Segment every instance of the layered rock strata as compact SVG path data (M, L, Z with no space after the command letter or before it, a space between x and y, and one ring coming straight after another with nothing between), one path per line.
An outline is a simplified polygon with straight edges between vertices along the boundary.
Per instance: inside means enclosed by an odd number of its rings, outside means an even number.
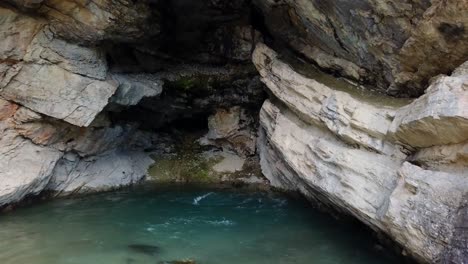
M374 101L363 99L337 89L336 84L317 81L296 72L291 66L280 59L277 53L261 43L254 52L253 61L274 98L265 102L261 110L260 119L263 132L263 142L259 143L262 170L273 185L283 188L300 191L310 198L319 200L331 206L354 216L374 229L386 233L401 245L408 252L424 262L436 263L450 250L457 251L460 256L468 257L466 247L459 245L459 222L465 216L456 216L465 209L464 200L468 192L468 167L463 158L465 154L464 147L468 139L468 76L464 73L438 77L427 90L425 95L402 107L398 107L381 100ZM436 155L441 152L451 155Z
M225 160L231 160L235 167L222 162L213 166L221 173L237 173L259 150L263 172L274 186L294 190L355 217L377 231L385 233L421 262L434 263L465 263L467 258L468 126L468 4L466 0L335 1L313 0L255 0L256 11L248 0L225 1L149 1L7 0L0 3L0 208L46 191L59 195L110 189L140 181L153 161L148 155L171 152L159 130L173 134L175 125L210 130L202 142L224 149ZM263 44L258 44L252 59L259 73L250 62L250 56L256 44L262 39L279 47L293 50L308 63L289 62L289 55L278 54ZM413 101L399 100L383 95L372 95L375 89L398 95L421 96ZM260 140L256 138L257 112L262 102ZM334 74L330 76L307 67L312 63ZM258 72L271 97L266 102ZM231 151L250 158L245 160L225 151Z
M208 116L220 107L233 107L237 105L253 105L258 108L264 97L255 70L249 59L255 39L261 36L249 25L246 1L235 1L230 4L201 2L173 1L163 4L152 1L20 1L13 0L0 4L0 151L0 208L45 191L58 195L106 190L135 183L143 179L154 160L149 155L160 155L165 136L154 130L167 126L167 132L173 122L194 118L205 123ZM179 21L173 25L160 21L162 13L167 21L174 10L180 12L174 17L183 16L189 5L208 14L191 17L192 24ZM177 41L187 43L199 41L211 44L180 52L180 45L167 46L162 40ZM220 13L217 17L209 16L213 12ZM192 37L195 23L197 33ZM214 21L218 23L214 28L210 23ZM211 37L206 32L217 32ZM253 140L248 147L254 146ZM134 60L136 65L129 63Z
M422 94L430 78L439 74L447 74L466 60L468 53L466 43L468 39L468 0L449 0L423 1L405 0L388 2L369 0L343 1L311 0L283 0L279 1L255 0L254 2L262 9L267 26L274 36L321 67L356 80L373 83L381 89L393 94L406 95L418 95Z

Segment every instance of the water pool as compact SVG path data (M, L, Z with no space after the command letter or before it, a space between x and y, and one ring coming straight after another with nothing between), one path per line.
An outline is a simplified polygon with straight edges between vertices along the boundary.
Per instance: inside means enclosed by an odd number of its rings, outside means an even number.
M353 224L336 220L311 208L307 202L277 194L189 187L135 189L94 195L78 198L47 201L9 213L0 215L0 264L131 264L186 263L209 264L219 263L270 264L388 264L401 263L400 259L376 246L376 242L367 231ZM187 262L170 262L184 259Z

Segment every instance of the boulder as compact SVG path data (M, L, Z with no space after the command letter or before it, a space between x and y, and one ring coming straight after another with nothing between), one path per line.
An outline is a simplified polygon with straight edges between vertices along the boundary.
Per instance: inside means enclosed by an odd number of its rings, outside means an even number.
M109 190L132 184L138 182L145 177L149 166L153 161L148 155L142 152L134 151L117 150L104 153L99 155L86 158L81 158L74 154L69 153L60 160L55 168L49 181L45 189L53 192L57 195L65 195L73 193L84 193Z
M199 141L204 145L212 145L221 147L227 150L233 151L239 154L239 155L250 156L255 154L256 147L256 135L253 118L247 110L237 106L227 109L218 109L215 114L210 116L208 119L208 124L209 132Z
M389 133L402 143L414 147L422 148L440 145L461 143L468 140L468 74L460 74L455 76L442 76L437 78L427 89L424 95L417 99L412 103L398 111L391 125Z
M10 131L8 132L3 132L0 141L0 207L12 203L18 202L28 196L37 195L42 191L49 181L56 164L61 157L62 153L52 148L38 146Z

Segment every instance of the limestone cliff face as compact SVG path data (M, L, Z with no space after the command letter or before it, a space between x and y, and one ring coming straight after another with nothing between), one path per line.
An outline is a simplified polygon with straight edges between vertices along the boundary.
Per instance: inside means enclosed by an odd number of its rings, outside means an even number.
M468 76L461 68L451 76L441 76L433 82L424 95L405 106L398 107L377 97L370 100L339 90L338 84L309 78L296 72L292 67L281 60L275 52L263 44L256 47L253 60L261 75L263 81L274 96L274 100L265 102L260 113L260 120L263 131L263 141L259 145L263 172L274 186L300 191L310 198L316 199L355 216L376 230L383 231L402 245L406 250L425 262L435 263L443 257L447 250L460 250L466 258L466 246L460 246L458 237L459 212L466 210L464 198L468 192L468 164L464 158L468 135Z
M152 161L148 153L165 151L164 137L156 132L175 123L193 125L205 122L210 131L202 140L204 144L213 145L251 157L258 152L264 174L274 186L298 191L335 209L354 216L375 230L386 234L404 248L406 252L424 263L467 263L468 129L468 0L331 1L313 0L157 1L92 0L9 0L0 3L0 208L45 191L60 194L106 190L143 180ZM256 135L253 126L260 120L260 139L255 146ZM412 95L414 100L393 98L387 94ZM332 72L334 76L323 73L314 66ZM268 91L269 99L265 101L264 86ZM261 42L270 43L275 51Z
M411 0L389 1L362 0L350 1L304 0L295 1L289 0L275 1L257 0L258 5L264 10L266 23L274 35L283 40L294 49L325 69L329 69L357 80L374 83L381 89L393 94L420 95L425 89L429 79L438 74L447 74L466 60L468 53L466 42L468 38L468 17L466 13L468 6L468 0Z
M264 97L260 82L250 60L253 43L262 37L248 23L245 1L234 1L229 4L221 3L181 1L175 0L166 4L155 1L94 1L12 0L0 5L0 208L47 190L58 195L82 192L106 190L138 182L146 176L149 165L153 163L148 150L159 152L162 137L146 130L158 129L175 120L185 120L202 115L207 117L221 107L226 108L244 106L259 108ZM180 20L187 14L191 14L189 23ZM192 7L201 11L200 16L192 12ZM183 43L189 47L181 47L178 42ZM255 148L255 144L251 141L249 146ZM163 14L166 21L160 21Z

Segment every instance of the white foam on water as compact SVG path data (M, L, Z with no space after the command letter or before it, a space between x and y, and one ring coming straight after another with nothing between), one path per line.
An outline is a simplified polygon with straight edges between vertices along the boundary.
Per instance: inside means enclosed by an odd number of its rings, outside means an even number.
M230 226L235 225L235 222L231 221L232 220L222 219L224 220L210 221L206 221L207 223L217 226Z
M209 193L199 196L195 198L194 199L192 204L195 205L199 205L199 202L210 195L214 193L213 192L209 192Z

